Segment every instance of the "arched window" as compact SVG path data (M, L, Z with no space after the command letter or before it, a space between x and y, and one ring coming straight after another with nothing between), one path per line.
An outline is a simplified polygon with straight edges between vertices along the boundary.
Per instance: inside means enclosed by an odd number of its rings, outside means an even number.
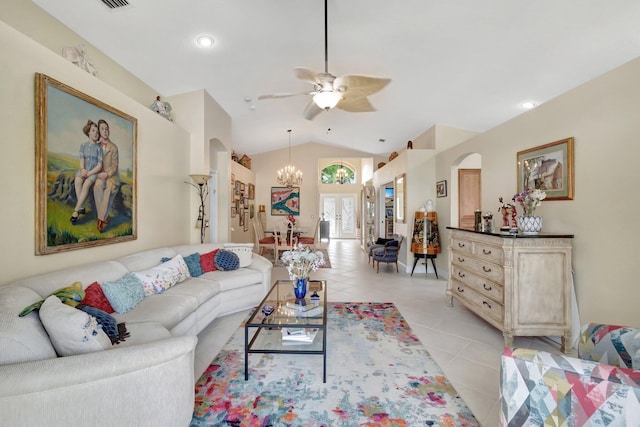
M342 162L338 162L331 164L322 169L321 174L321 183L326 184L352 184L356 183L354 170L350 166L345 164Z

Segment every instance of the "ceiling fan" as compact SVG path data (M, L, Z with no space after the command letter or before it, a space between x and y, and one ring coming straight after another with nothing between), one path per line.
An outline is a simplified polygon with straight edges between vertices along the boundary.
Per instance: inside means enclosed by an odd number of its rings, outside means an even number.
M327 0L324 1L325 54L325 67L323 73L317 73L306 68L299 67L294 69L296 77L313 84L315 88L310 92L292 93L270 94L258 96L258 100L281 98L302 95L312 95L314 99L305 107L304 116L307 120L311 120L323 110L327 111L335 107L350 112L368 112L376 110L366 97L383 89L391 80L387 78L382 78L358 75L345 75L337 77L328 72L328 63Z

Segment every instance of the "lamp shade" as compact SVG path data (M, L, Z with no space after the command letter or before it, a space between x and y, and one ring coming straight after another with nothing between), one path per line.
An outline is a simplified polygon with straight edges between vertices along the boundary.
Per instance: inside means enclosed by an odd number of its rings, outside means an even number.
M322 91L313 96L313 100L317 106L323 109L328 110L335 107L342 98L341 94L339 92L331 91Z
M203 185L205 184L211 179L211 175L199 174L191 174L190 177L195 184L199 185Z

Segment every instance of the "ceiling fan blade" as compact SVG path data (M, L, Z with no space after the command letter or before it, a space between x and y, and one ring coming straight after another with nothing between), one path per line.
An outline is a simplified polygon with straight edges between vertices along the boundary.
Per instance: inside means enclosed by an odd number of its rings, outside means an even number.
M345 75L337 78L334 83L334 88L337 90L343 90L353 95L366 97L367 96L375 93L383 89L392 79L358 75Z
M296 77L301 80L309 82L313 84L317 84L321 82L319 82L318 73L315 72L309 69L301 67L295 67L294 70Z
M376 110L366 97L356 96L349 96L351 93L350 89L347 94L336 106L338 108L344 111L353 112L367 112L376 111Z
M269 94L261 95L257 97L258 100L273 99L283 98L296 96L303 95L308 95L311 93L307 92L298 92L296 93L285 93Z
M312 99L309 104L305 107L304 114L304 118L308 120L313 120L319 113L323 111L320 107L317 106L315 102Z

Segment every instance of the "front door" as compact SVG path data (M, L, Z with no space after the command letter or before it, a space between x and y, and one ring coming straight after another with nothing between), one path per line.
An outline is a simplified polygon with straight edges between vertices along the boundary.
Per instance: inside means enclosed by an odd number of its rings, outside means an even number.
M323 194L321 197L321 210L324 214L324 218L330 222L330 238L357 238L356 221L356 200L357 198L355 194Z

